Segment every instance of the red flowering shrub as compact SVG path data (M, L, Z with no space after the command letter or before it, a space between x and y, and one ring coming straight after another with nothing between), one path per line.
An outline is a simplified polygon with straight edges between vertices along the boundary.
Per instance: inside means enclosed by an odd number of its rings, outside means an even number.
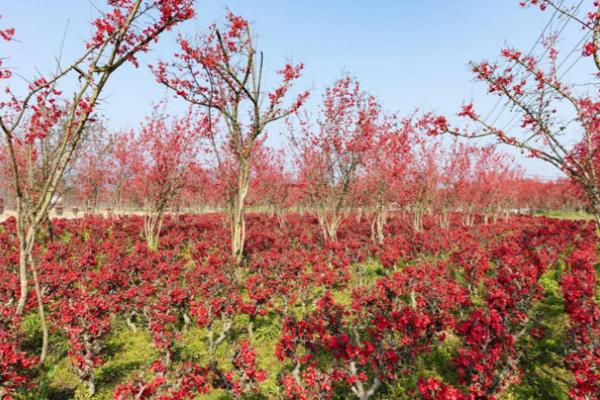
M567 270L564 275L561 283L565 302L565 310L568 314L571 325L572 343L573 348L565 360L574 375L576 384L569 392L572 399L600 399L600 310L595 298L597 297L596 290L597 283L594 265L597 260L592 241L583 238L579 243L579 248L571 253L567 259Z
M419 379L418 388L423 399L428 400L468 400L470 397L465 395L453 387L442 383L436 379L432 378L424 379Z
M243 395L250 394L258 392L258 384L266 379L266 372L258 369L256 362L256 350L252 348L248 341L244 340L239 345L232 358L232 362L233 370L229 372L221 373L222 383L231 395L235 398L239 398Z
M37 357L32 357L26 353L20 350L18 333L20 320L17 316L11 315L12 310L7 307L0 306L0 398L10 400L12 399L11 394L16 390L23 387L27 388L31 386L31 380L30 373L38 361Z
M113 394L114 400L143 400L150 399L173 400L180 400L193 399L199 394L210 392L211 386L208 377L208 369L189 363L185 363L180 365L176 372L167 375L161 374L158 375L148 382L143 379L136 379L134 382L117 386Z
M95 369L103 363L102 354L102 340L110 331L110 316L113 310L109 302L83 288L73 288L70 292L70 296L62 301L56 315L57 325L64 329L69 341L69 354L73 368L79 378L86 386L90 394L94 394L96 390L96 382Z
M323 243L318 222L311 216L288 214L286 228L282 230L276 217L248 214L247 261L242 267L232 262L221 215L166 217L163 244L156 252L148 250L141 234L144 219L137 217L106 219L89 216L79 220L55 220L53 228L57 239L35 249L54 336L64 336L69 344L68 355L72 369L91 393L96 390L98 368L118 356L105 353L107 334L121 335L123 329L144 330L158 355L128 381L117 384L114 399L188 399L217 389L235 398L262 394L262 382L277 383L280 396L290 399L371 398L383 393L391 395L399 384L406 385L404 394L429 399L457 399L496 398L520 384L522 360L529 356L518 351L518 343L524 338L540 341L540 328L530 321L533 302L544 300L540 277L565 255L566 267L561 279L571 338L565 364L573 373L572 398L595 398L598 378L598 307L596 303L595 246L592 224L524 217L465 227L458 218L450 218L451 229L437 228L424 218L426 229L417 235L400 216L389 217L387 235L382 245L372 244L369 219L350 218L340 226L337 242ZM0 257L9 268L0 272L0 339L1 389L10 396L36 383L32 371L37 359L31 356L17 328L21 321L12 317L19 286L14 270L19 258L15 257L14 220L9 220L0 228ZM263 371L255 346L266 338L275 342L276 375ZM447 368L455 369L456 375L429 375L430 354L447 353ZM370 258L380 259L388 266L372 271L362 270ZM187 342L193 339L203 351L190 353ZM30 295L26 310L33 312L36 302Z

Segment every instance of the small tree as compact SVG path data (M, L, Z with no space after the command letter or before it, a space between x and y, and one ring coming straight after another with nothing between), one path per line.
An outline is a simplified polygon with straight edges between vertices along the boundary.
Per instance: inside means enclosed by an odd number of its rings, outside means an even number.
M484 221L488 222L490 217L497 221L498 216L507 210L510 203L511 194L509 189L518 178L522 177L522 169L515 165L514 159L505 153L498 152L494 146L487 146L473 151L472 158L471 183L463 195L464 199L470 198L472 206L484 215Z
M168 122L169 117L156 111L142 126L138 138L138 148L140 152L140 164L131 167L137 171L137 186L140 191L139 195L144 200L144 234L149 248L154 249L158 248L158 242L165 211L174 201L186 184L189 174L199 161L197 156L200 149L200 140L205 132L206 119L194 120L194 116L190 111L184 118L175 118Z
M325 239L337 241L337 229L351 207L358 179L365 166L377 132L376 125L380 115L380 107L375 98L362 90L358 81L349 75L334 82L325 92L316 129L312 127L307 116L301 123L301 137L294 139L298 154L297 164L300 171L300 182L304 186L307 199L317 214Z
M257 153L257 157L253 174L253 183L251 186L250 194L255 204L265 207L271 215L275 214L282 229L285 225L285 214L292 204L293 200L293 190L295 185L292 174L286 167L286 154L283 149L275 150L266 146L261 146L261 151Z
M363 181L364 194L365 202L371 207L373 218L371 229L372 238L375 243L382 244L384 239L384 226L387 220L389 208L392 203L398 204L403 203L409 175L409 166L413 159L410 149L413 130L411 120L407 119L398 122L396 117L388 117L383 123L378 126L378 133L369 155L366 160L366 171Z
M271 91L264 90L263 53L257 51L249 22L240 17L228 12L226 24L222 27L211 25L206 33L198 36L193 44L185 38L179 38L180 52L175 55L177 61L169 64L162 62L153 69L158 81L174 91L179 96L194 105L207 108L209 113L216 111L225 123L226 143L234 158L234 162L236 185L231 200L230 224L231 228L231 253L238 262L242 260L245 237L245 201L248 190L252 158L256 140L263 136L268 125L297 111L308 97L308 92L300 93L291 104L285 105L284 101L291 89L293 84L301 75L303 64L294 65L288 64L277 73L281 76L281 82ZM215 145L214 150L218 152L219 148Z
M432 211L438 201L440 179L442 174L440 168L443 151L441 144L437 141L428 141L421 138L413 147L413 161L410 166L409 172L410 176L407 187L409 193L407 197L408 201L411 206L413 214L413 227L415 231L419 232L423 230L423 216L428 211Z
M192 0L126 0L112 1L107 1L111 9L93 21L95 31L81 55L66 66L59 64L55 73L47 77L38 77L29 84L24 94L20 96L8 87L4 91L7 97L0 105L0 128L3 133L11 172L10 178L17 203L17 233L19 240L19 254L20 296L17 306L17 314L23 313L28 294L28 268L33 276L44 334L40 361L44 361L47 348L47 337L41 291L32 252L37 232L47 216L66 169L71 165L75 152L80 146L84 133L107 82L113 73L128 62L137 65L136 54L147 51L151 42L156 40L162 32L193 16ZM44 142L53 144L54 148L48 161L47 173L36 175L36 156ZM63 95L60 84L72 83L74 87L72 95ZM0 36L9 40L15 31L6 31ZM10 79L10 74L3 72L1 77Z
M126 204L130 204L133 200L134 191L135 171L132 166L142 164L141 153L137 147L138 143L135 136L135 130L132 129L126 132L119 132L115 134L118 140L113 140L110 150L110 167L108 176L109 206L116 211L121 210Z
M471 163L471 156L478 149L455 140L444 152L444 157L440 160L441 168L443 172L440 176L438 201L437 206L439 214L440 226L448 229L450 225L449 213L452 211L466 211L465 202L469 196L468 190L469 184L469 174Z
M90 136L83 145L79 155L75 161L72 173L69 182L77 200L84 203L88 207L95 211L100 201L107 195L108 186L110 182L109 178L113 167L113 163L111 151L116 137L107 135L106 130L102 125L98 125L96 129L92 127Z

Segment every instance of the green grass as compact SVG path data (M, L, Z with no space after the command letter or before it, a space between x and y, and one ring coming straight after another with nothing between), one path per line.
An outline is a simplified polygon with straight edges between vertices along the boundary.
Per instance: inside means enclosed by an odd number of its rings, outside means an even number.
M572 220L591 220L594 218L592 214L583 211L565 210L550 210L546 211L542 211L536 212L535 216L543 216L552 218Z

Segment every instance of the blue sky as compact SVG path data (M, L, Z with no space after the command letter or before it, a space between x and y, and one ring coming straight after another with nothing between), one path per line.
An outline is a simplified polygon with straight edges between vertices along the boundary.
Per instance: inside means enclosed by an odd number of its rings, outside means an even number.
M266 71L271 74L289 59L306 64L305 74L299 86L314 91L309 108L316 107L322 88L347 71L357 76L365 88L378 97L386 109L408 115L416 108L452 114L456 112L463 101L475 100L483 115L493 107L497 99L486 95L483 85L473 82L467 63L471 60L495 59L503 45L507 43L527 51L533 45L551 15L532 9L519 9L518 0L346 0L278 0L202 0L198 2L196 21L189 22L163 37L150 53L142 57L142 65L137 70L130 66L119 70L109 83L102 106L111 128L136 127L149 112L151 102L161 99L165 92L154 80L146 65L175 52L175 32L190 34L223 17L226 7L252 21L266 59ZM0 48L7 64L26 77L34 76L36 68L43 72L52 71L65 29L67 37L62 57L66 62L80 51L82 43L91 33L89 22L94 15L94 4L102 6L103 1L69 0L0 0L1 25L16 27L18 42ZM556 176L557 172L545 164L521 158L530 175ZM278 138L277 126L271 133L271 141L277 144ZM508 120L512 117L506 112L498 120ZM570 74L582 74L578 65ZM570 51L569 41L561 44ZM571 36L579 38L576 30Z

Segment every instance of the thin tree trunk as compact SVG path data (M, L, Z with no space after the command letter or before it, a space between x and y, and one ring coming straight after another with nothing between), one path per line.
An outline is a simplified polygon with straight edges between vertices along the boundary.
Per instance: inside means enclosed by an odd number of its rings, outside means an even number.
M24 231L24 218L22 208L19 217L18 231L19 245L19 266L20 296L17 305L16 314L21 315L24 313L28 295L28 267L30 268L34 281L34 286L38 307L38 311L42 333L42 345L39 363L43 364L47 355L48 343L48 331L43 304L42 294L36 267L33 256L33 246L35 241L36 231L32 225Z
M588 196L590 200L591 210L595 220L598 229L600 230L600 191L597 187L592 187L587 190Z
M279 223L279 227L282 229L285 227L286 223L286 221L285 210L278 208L276 211L276 215Z
M24 225L24 215L18 215L19 221L17 228L19 243L19 271L20 291L20 295L16 311L17 315L22 315L25 309L28 293L28 263L31 258L31 255L36 234L36 231L32 226L25 230Z
M383 244L384 240L384 227L387 221L387 211L385 205L379 205L374 217L371 227L371 235L372 239L375 244Z
M16 310L16 315L21 315L24 311L27 299L28 293L27 261L27 254L25 249L26 243L22 240L20 240L19 259L19 272L20 290L20 294Z
M149 215L145 215L144 220L144 233L148 247L149 249L156 250L158 249L160 234L164 217L164 211L160 210L150 211Z
M442 228L447 229L449 228L450 224L449 214L448 210L444 208L441 212L441 219L440 224Z
M234 199L234 209L232 210L231 233L231 250L236 262L240 263L242 259L245 240L245 220L244 216L245 212L245 199L248 191L249 181L249 169L247 161L240 161L240 166L238 176L238 184Z
M337 241L337 232L341 221L341 217L336 213L334 212L329 218L325 217L325 224L326 238L334 242Z
M423 211L422 207L418 206L417 206L414 211L413 227L416 233L417 232L422 232L423 230L423 220L422 222L423 215Z
M39 364L42 365L44 364L47 355L48 345L48 328L45 316L45 312L43 304L42 292L41 287L38 276L36 263L34 261L33 256L29 253L29 262L33 277L34 281L34 285L38 306L38 311L42 333L42 348L40 354Z
M377 214L375 214L371 223L371 241L372 239L373 243L377 243L377 241L375 232L376 228L375 226L377 221Z

